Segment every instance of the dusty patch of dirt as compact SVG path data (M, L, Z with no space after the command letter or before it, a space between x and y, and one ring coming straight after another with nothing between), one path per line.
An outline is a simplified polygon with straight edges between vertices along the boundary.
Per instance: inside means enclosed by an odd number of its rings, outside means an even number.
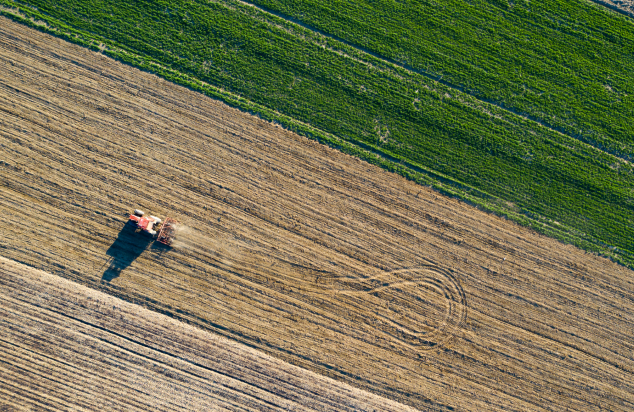
M0 34L0 254L234 339L294 364L423 410L625 410L634 409L634 285L631 271L478 210L185 89L86 50L2 19ZM162 218L172 215L196 235L180 239L188 246L164 249L124 230L125 214L136 208Z

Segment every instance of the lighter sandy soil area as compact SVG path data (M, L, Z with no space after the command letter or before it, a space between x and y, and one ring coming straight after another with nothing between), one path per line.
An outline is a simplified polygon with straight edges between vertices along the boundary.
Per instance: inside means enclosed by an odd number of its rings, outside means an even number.
M413 409L279 360L260 351L90 288L0 257L0 411L24 410L181 411L205 411L220 410L243 411L404 411Z
M616 11L631 16L629 17L634 17L634 1L630 0L590 0L596 3L600 4Z
M0 18L0 255L120 298L263 351L286 362L422 410L525 411L601 410L624 411L634 409L634 273L612 262L545 237L256 118L91 51ZM127 214L136 207L161 218L172 216L181 222L174 249L163 248L126 227Z

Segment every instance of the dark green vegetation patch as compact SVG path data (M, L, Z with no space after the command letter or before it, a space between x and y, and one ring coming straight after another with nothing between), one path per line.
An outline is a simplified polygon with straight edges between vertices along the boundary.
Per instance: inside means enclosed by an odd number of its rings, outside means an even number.
M328 36L235 1L31 0L22 3L0 0L6 7L2 13L33 26L33 19L48 23L37 27L203 92L408 177L576 245L606 254L625 264L634 265L634 175L631 160L634 155L634 22L584 2L533 0L523 3L449 1L437 2L336 2L325 8L315 1L257 1L264 6L315 27ZM22 17L8 8L20 8Z

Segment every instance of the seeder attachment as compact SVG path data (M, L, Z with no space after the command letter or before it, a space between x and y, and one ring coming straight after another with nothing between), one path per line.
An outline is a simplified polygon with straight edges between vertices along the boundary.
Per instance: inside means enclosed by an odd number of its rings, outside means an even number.
M168 217L164 221L156 238L157 241L170 247L175 237L175 232L177 221L173 219Z

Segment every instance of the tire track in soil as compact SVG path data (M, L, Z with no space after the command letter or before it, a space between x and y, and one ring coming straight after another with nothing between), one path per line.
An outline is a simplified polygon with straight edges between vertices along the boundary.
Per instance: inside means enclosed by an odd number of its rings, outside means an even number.
M634 288L631 271L468 206L178 86L73 45L2 19L0 26L0 232L0 255L119 297L254 347L288 362L424 410L591 410L602 407L625 411L634 407ZM121 233L128 212L136 207L159 217L173 216L190 229L177 248L167 252ZM109 282L101 279L116 257L106 253L111 248L138 254Z
M337 285L333 283L337 278L331 278L325 283L319 284L343 297L358 296L361 300L368 295L374 295L388 304L380 315L364 319L365 323L370 324L407 345L421 351L435 350L453 338L455 334L464 324L467 314L467 304L464 292L455 278L447 271L439 271L437 267L431 266L386 272L361 280L344 281ZM313 293L317 296L323 295L323 291L306 293ZM415 319L406 319L406 314L411 316ZM394 320L396 316L400 317L399 321Z

